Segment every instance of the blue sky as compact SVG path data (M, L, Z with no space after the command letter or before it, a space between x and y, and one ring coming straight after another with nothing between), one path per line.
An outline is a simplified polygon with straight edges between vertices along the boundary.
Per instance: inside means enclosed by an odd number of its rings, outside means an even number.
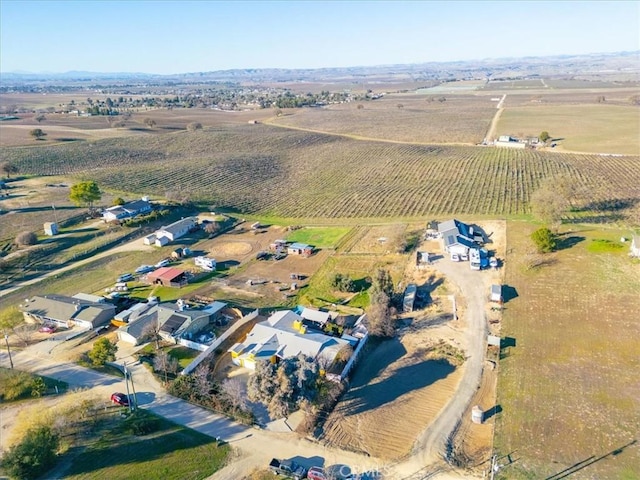
M74 70L109 72L179 73L244 68L310 68L436 62L477 59L640 50L640 1L550 1L467 2L303 1L260 2L190 1L92 1L88 0L62 1L0 0L0 71L63 72Z

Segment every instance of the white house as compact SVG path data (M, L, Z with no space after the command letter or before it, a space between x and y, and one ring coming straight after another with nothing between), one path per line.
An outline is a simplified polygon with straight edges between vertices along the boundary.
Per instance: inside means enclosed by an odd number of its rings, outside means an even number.
M152 206L146 198L143 199L126 203L123 205L118 205L105 209L102 216L105 222L121 220L128 218L132 218L138 215L150 212L152 210Z
M185 235L190 231L197 227L197 217L187 217L161 228L155 232L156 240L156 245L159 239L163 237L167 239L167 243L175 240Z
M351 343L346 340L314 332L308 332L301 316L290 310L276 312L265 321L256 324L242 343L235 344L228 350L231 354L233 363L250 369L256 369L256 362L265 361L274 363L279 359L284 359L296 356L301 353L313 358L322 357L331 363L342 349Z

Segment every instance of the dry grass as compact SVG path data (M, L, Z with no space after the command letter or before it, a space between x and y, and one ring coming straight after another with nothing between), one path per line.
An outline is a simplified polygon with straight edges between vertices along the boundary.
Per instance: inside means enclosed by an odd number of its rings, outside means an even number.
M516 345L505 352L509 355L500 362L498 401L503 410L497 421L496 448L501 454L514 453L519 462L504 470L503 479L544 478L591 458L596 459L637 439L640 416L640 393L637 375L639 364L637 339L640 331L637 315L640 309L638 265L629 259L626 248L615 253L590 253L588 248L593 239L607 239L616 243L624 232L613 230L576 229L563 235L563 239L574 246L552 254L556 263L531 270L525 269L520 258L530 245L529 234L535 226L513 221L508 231L508 246L506 283L517 291L518 297L505 304L502 335L515 338ZM633 446L595 463L580 471L579 478L637 478L640 450Z
M500 117L496 130L498 135L511 135L519 137L536 136L543 131L548 131L553 138L558 138L557 142L560 148L571 151L640 155L640 116L638 107L606 104L588 105L533 105L525 107L507 107Z
M445 96L446 101L440 103L437 99L444 95L435 93L426 95L406 94L393 94L374 101L364 102L356 102L315 109L303 109L292 115L286 115L273 120L274 124L357 137L387 140L410 143L461 143L472 144L481 142L495 112L495 104L491 102L489 97L457 95Z

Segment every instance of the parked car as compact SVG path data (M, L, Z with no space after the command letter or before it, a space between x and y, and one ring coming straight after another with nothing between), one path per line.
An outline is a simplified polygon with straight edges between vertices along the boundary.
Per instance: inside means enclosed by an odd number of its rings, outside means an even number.
M496 268L498 267L498 259L497 261L496 257L492 257L489 259L489 263L491 267L495 269Z
M269 465L270 470L277 475L282 475L286 476L295 480L301 480L305 478L307 474L307 470L292 460L280 460L273 458Z
M111 402L118 405L127 407L128 405L129 407L129 397L125 394L118 392L116 392L111 395Z
M39 330L39 332L43 333L47 333L51 334L55 332L56 331L56 327L55 325L51 325L45 324Z
M314 466L309 469L307 473L307 478L311 480L326 480L327 478L324 472L324 468Z
M155 265L155 268L160 268L168 266L170 264L170 260L166 259L164 259L160 261Z
M125 273L125 274L120 275L117 279L116 283L118 283L130 281L134 279L134 278L133 274L129 273Z
M136 268L135 273L142 274L150 272L154 270L155 268L154 266L150 265L141 265L140 267Z

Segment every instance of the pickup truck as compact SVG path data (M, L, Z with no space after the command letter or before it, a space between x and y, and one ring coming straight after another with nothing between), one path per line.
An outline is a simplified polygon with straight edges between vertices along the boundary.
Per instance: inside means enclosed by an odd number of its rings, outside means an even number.
M301 480L305 478L307 474L307 470L303 467L291 460L280 460L273 458L269 465L270 470L277 475L283 475L287 477L291 478L295 480Z

